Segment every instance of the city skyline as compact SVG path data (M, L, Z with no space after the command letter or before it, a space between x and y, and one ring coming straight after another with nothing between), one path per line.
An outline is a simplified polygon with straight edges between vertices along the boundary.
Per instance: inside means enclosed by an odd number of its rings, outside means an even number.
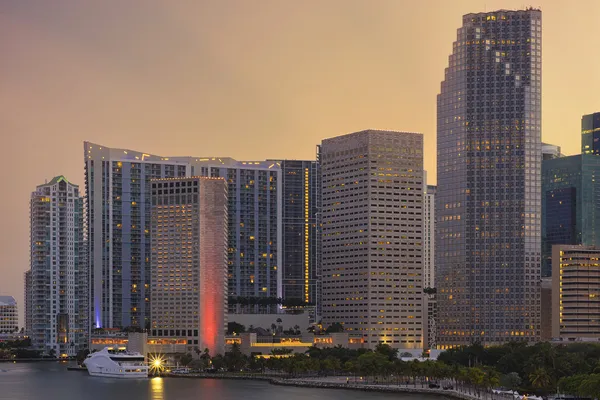
M0 8L0 36L12 40L0 41L0 54L6 55L5 80L0 81L1 127L12 135L7 154L1 161L6 180L26 151L29 158L13 191L0 200L3 215L1 268L6 278L0 284L0 294L14 296L23 311L23 274L28 264L26 199L32 186L61 173L83 188L84 181L80 154L81 142L89 140L121 148L139 148L159 154L193 154L220 155L242 159L311 159L321 139L370 127L424 132L426 169L435 183L435 99L455 30L463 14L493 9L522 7L521 1L481 2L469 1L429 8L401 2L373 4L327 2L316 16L311 14L310 4L289 6L273 4L248 11L240 4L240 15L253 11L253 22L228 14L217 5L202 5L219 17L199 31L193 29L196 23L185 16L204 14L175 5L163 16L135 6L119 6L119 11L133 26L115 22L113 33L99 38L95 35L109 22L104 17L84 28L98 9L62 0L47 10L41 2L23 1ZM564 10L558 1L539 2L544 14L544 84L543 141L560 145L566 154L578 153L580 147L567 138L578 136L581 115L600 110L600 100L594 97L600 88L600 80L592 68L600 55L584 51L597 45L591 22L600 8L594 1ZM170 49L171 66L163 64L147 65L158 56L136 31L154 19L168 39L152 36L162 51ZM194 56L188 61L184 44L201 54L203 40L224 21L230 21L222 41L207 44L211 62L207 69L194 70L201 61ZM281 29L280 39L260 41L262 47L243 49L241 32L251 41L263 37L265 30ZM439 33L433 34L405 19L434 18ZM243 68L231 62L237 50L244 61L257 50L259 54ZM401 38L412 30L421 35L417 45ZM300 34L310 22L317 27L307 39ZM367 32L346 21L355 21L377 28ZM585 54L586 63L563 62ZM291 42L298 53L281 53ZM79 15L81 25L63 23ZM398 68L408 54L412 65ZM126 57L127 51L139 44L141 49ZM207 90L212 91L207 103L200 101ZM394 16L407 23L398 28ZM98 57L107 62L97 67ZM346 37L335 34L339 27ZM36 109L34 117L25 113ZM276 149L271 142L283 144ZM295 83L297 72L302 78ZM231 113L242 117L228 118Z

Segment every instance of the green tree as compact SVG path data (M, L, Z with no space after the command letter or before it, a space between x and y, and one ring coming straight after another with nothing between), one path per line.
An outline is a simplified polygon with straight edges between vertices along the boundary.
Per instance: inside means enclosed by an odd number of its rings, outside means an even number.
M583 380L579 387L578 391L580 395L592 398L593 399L600 399L600 374L589 374L585 380Z
M344 332L344 328L342 324L336 322L331 325L326 329L326 333L340 333Z
M579 390L582 384L590 375L584 374L578 374L580 375L575 375L561 378L558 383L557 391L562 394L571 395L571 396L580 395Z
M219 354L218 354L212 358L212 364L215 369L220 370L223 368L227 368L226 367L225 361L223 356Z
M337 371L341 370L341 364L339 359L329 356L331 357L327 357L321 365L322 369L323 369L327 372L331 373L335 373Z
M56 352L54 348L52 348L52 350L51 348L49 352L48 350L48 356L51 358L56 358Z
M504 388L512 390L515 390L519 388L522 383L522 379L521 378L517 372L510 372L510 373L502 375L500 379L500 385Z
M179 362L182 364L180 365L186 366L190 365L190 364L193 360L193 358L191 354L190 353L186 353L180 357Z
M81 349L83 350L79 350L76 355L76 360L78 364L78 365L82 365L83 362L90 353L89 349Z
M202 362L203 368L207 368L210 366L211 362L211 358L210 353L208 348L205 348L201 353L200 359ZM200 353L199 349L198 348L198 353Z
M376 346L375 351L376 352L385 355L390 361L394 361L397 357L398 353L398 350L393 348L387 344L383 344L381 343Z
M548 389L551 384L551 377L548 372L544 367L538 367L529 374L529 380L534 388L543 389Z
M245 326L234 321L230 322L228 322L227 327L227 333L228 335L239 334L244 333L246 330Z
M240 345L238 343L234 343L231 347L230 351L225 353L224 360L227 369L231 372L236 371L236 372L241 370L245 367L247 363L247 359L243 354L240 349Z
M380 353L370 352L359 356L357 361L359 370L362 375L371 376L376 376L381 375L385 371L389 370L391 364L388 358L384 355Z

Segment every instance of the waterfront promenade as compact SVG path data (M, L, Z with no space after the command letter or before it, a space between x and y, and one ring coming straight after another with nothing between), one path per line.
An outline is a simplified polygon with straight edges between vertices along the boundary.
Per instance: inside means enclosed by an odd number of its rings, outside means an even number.
M455 384L448 380L439 381L440 388L429 388L427 382L414 384L379 382L372 378L365 378L349 376L310 377L294 378L282 376L268 376L237 374L208 374L204 373L174 374L170 373L169 377L188 378L260 380L265 380L274 385L329 389L340 389L392 393L425 394L457 398L463 400L515 400L513 396L500 395L489 391L466 387L453 387L453 389L442 389L443 387Z

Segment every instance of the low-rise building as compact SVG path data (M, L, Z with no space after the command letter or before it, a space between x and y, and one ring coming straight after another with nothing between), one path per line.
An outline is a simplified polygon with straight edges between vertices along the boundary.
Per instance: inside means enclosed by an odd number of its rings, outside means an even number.
M552 337L559 340L568 341L577 341L584 338L589 339L600 338L600 249L594 247L567 245L554 245L552 249Z
M309 333L292 336L260 336L256 333L241 333L243 334L225 337L226 351L229 351L234 344L238 344L242 353L246 355L261 356L267 356L272 355L274 350L290 350L294 353L303 353L313 346L324 348L340 346L345 348L356 349L366 347L364 339L361 334L335 333L320 335L316 335Z
M0 296L0 333L6 333L4 334L12 333L18 330L18 314L17 303L13 296Z

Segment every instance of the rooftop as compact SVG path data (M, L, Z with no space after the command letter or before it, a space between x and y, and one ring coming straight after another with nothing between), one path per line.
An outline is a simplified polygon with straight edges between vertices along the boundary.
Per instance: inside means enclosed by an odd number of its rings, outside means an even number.
M0 296L0 306L16 306L17 304L15 298L11 296Z

